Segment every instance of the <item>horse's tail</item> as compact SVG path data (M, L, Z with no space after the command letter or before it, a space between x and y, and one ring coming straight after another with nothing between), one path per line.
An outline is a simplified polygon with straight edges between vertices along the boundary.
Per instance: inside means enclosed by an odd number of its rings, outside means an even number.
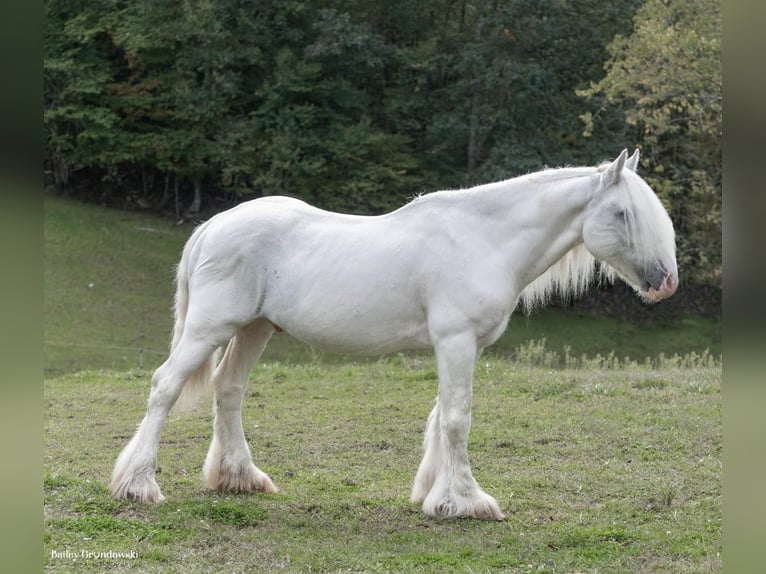
M193 247L198 243L204 224L196 229L184 247L181 258L176 269L176 289L174 303L174 323L170 347L170 352L174 350L180 340L184 330L189 302L189 279ZM187 411L197 404L199 398L209 386L218 360L219 350L215 350L190 377L184 385L181 394L176 403L176 408L180 411Z

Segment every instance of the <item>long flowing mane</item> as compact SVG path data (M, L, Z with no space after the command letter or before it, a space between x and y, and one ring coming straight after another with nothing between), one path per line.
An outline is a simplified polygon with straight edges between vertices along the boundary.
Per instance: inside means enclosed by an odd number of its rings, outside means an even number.
M520 297L520 301L525 313L529 314L535 309L548 303L554 295L568 299L581 295L597 276L602 281L611 282L614 278L614 272L605 265L600 265L582 243L574 247L523 290ZM548 169L527 176L537 183L549 183L577 177L592 176L601 168L565 167Z
M614 274L608 267L598 264L596 260L587 250L583 244L579 244L566 253L559 261L555 263L523 290L520 297L521 304L526 313L530 313L536 308L547 304L554 294L566 299L581 295L593 281L596 276L608 282L612 282Z

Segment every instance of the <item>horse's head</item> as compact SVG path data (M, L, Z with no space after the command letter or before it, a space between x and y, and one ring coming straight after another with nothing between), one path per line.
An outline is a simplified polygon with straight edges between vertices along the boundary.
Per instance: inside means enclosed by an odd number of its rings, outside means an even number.
M677 289L678 276L675 252L675 235L672 221L655 193L635 172L638 161L638 150L629 158L625 149L614 162L601 166L595 174L597 190L587 207L583 228L584 243L589 252L628 283L646 300L655 302L671 296Z

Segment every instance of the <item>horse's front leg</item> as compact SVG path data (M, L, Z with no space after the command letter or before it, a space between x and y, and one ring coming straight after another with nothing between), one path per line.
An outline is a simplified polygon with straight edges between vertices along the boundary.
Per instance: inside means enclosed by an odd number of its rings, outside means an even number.
M472 380L474 367L479 351L475 337L471 334L441 338L435 346L439 379L439 395L437 403L429 418L426 434L424 457L415 480L411 500L418 502L422 500L422 508L427 515L446 518L463 517L472 517L490 520L502 520L504 516L496 500L481 489L471 473L467 450L471 421Z

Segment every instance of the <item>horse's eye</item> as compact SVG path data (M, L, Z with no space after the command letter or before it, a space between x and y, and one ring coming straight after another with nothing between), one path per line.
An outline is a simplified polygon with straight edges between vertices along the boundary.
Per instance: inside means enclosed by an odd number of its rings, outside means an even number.
M626 221L627 216L626 211L621 209L615 212L615 216L623 221Z

